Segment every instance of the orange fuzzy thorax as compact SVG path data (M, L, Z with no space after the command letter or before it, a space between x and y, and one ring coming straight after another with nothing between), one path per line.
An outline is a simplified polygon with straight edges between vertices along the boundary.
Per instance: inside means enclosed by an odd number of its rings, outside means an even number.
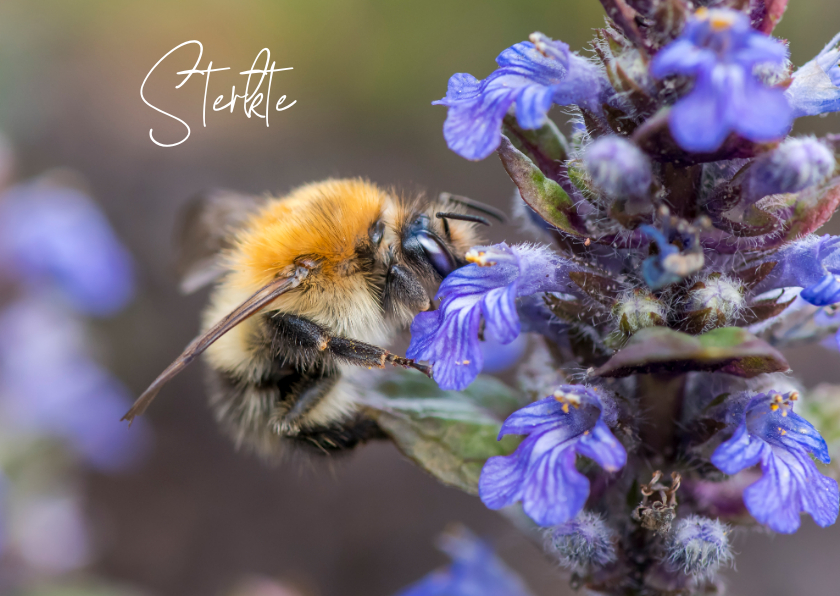
M317 278L323 283L355 273L347 268L353 266L356 245L368 238L370 228L391 201L389 195L371 183L358 179L345 180L329 180L300 187L285 197L271 201L250 220L238 237L234 249L228 254L228 266L232 273L229 283L235 287L254 289L261 287L278 275L289 271L301 258L313 259L317 264Z

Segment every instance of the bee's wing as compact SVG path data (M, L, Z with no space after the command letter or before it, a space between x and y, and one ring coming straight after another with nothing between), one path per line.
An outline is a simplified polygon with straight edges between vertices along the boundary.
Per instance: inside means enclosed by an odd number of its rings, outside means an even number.
M182 212L175 236L177 255L176 267L180 280L180 288L183 293L189 294L214 281L224 270L219 258L222 251L231 246L235 232L243 226L250 216L264 204L265 198L224 190L213 190L198 194L189 201Z

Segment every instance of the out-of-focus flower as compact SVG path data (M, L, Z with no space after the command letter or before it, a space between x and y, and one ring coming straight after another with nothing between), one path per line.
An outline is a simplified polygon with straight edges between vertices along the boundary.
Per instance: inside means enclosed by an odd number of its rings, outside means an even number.
M777 263L770 273L756 288L756 292L765 292L781 288L796 287L804 288L800 295L803 299L816 306L824 306L840 302L840 284L836 277L840 272L840 238L827 235L819 236L811 235L788 245L769 257L768 261Z
M719 148L730 133L735 132L752 141L764 142L783 137L791 128L793 113L782 89L766 86L754 73L755 67L763 64L782 65L787 57L787 50L782 43L751 28L748 17L741 12L723 8L714 9L700 8L686 25L681 35L656 55L651 65L651 73L658 78L676 74L694 77L694 85L691 91L675 103L670 112L670 127L675 140L685 150L695 152L710 152Z
M541 526L557 525L573 519L583 508L589 493L589 480L576 469L576 456L580 454L593 460L608 472L616 472L625 465L627 456L624 447L613 435L602 416L604 405L595 390L579 385L563 385L551 396L528 405L512 414L502 425L499 437L510 434L527 436L512 455L489 458L482 471L479 483L479 496L489 509L499 509L521 501L526 514Z
M762 478L744 490L744 502L753 517L759 522L780 533L793 533L800 527L800 512L808 512L818 525L824 527L834 523L840 509L840 492L836 481L820 474L811 456L823 463L829 463L830 459L825 441L814 427L806 420L793 412L793 403L798 397L795 391L787 394L764 393L753 396L744 407L733 409L732 416L737 424L733 436L716 449L711 458L712 463L726 474L734 474L758 464L762 471Z
M752 203L766 196L781 193L795 193L821 184L832 174L836 167L836 160L832 151L823 143L812 137L788 138L776 149L759 157L749 169L745 200Z
M520 245L509 246L504 243L492 246L474 248L465 256L471 264L456 270L444 279L436 297L442 299L439 310L419 313L411 325L411 342L406 357L432 362L435 381L444 389L462 390L470 384L482 369L483 357L480 346L479 335L483 318L486 331L503 344L511 343L520 333L521 325L516 305L517 298L545 291L568 291L570 282L568 278L570 263L543 247Z
M594 185L609 197L615 199L641 198L649 194L653 179L650 161L647 157L636 145L620 136L606 136L595 141L588 147L584 156L584 166Z
M22 299L0 312L0 425L5 440L43 433L64 440L89 464L104 470L115 470L134 462L142 453L149 437L145 425L129 433L119 421L131 401L129 393L116 379L90 359L82 327L78 322L45 300L33 296Z
M84 515L79 503L73 497L36 497L25 504L19 511L14 524L14 541L16 550L29 566L44 573L55 574L69 571L82 567L90 561L91 551Z
M688 575L702 577L712 577L722 565L729 563L733 558L728 537L729 528L718 520L706 518L695 515L690 515L677 521L672 532L669 536L665 546L669 563L674 567Z
M133 292L133 267L130 255L116 237L107 221L89 197L76 190L36 181L13 187L0 196L0 274L31 288L57 287L74 309L86 314L105 315L113 313L125 306Z
M446 96L433 104L447 106L449 110L444 126L444 135L450 149L467 159L480 160L491 154L500 144L502 120L514 103L518 123L523 129L538 129L545 121L546 115L552 104L565 105L576 104L598 112L603 94L609 86L601 73L587 60L570 51L567 44L552 40L536 32L529 42L521 42L503 51L495 60L500 67L482 82L469 74L459 73L450 77Z
M574 519L546 530L546 550L553 554L560 565L576 573L583 574L608 566L617 560L615 544L618 537L599 514L583 510Z
M816 57L797 70L793 76L793 80L786 93L788 99L794 110L794 117L823 114L824 113L840 111L840 35L838 33Z
M397 596L531 596L531 593L522 580L498 558L494 554L490 547L465 529L462 528L453 533L445 534L439 542L439 548L452 558L452 562L448 568L432 572L424 578L400 592Z

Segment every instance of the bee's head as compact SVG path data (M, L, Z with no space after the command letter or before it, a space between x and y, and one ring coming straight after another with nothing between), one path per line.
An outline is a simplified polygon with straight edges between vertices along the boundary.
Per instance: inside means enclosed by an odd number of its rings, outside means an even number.
M391 247L383 297L385 306L388 311L409 320L416 312L431 309L430 294L434 294L434 287L454 270L466 264L465 253L473 246L480 243L476 229L478 224L490 225L484 217L467 214L467 206L500 219L504 216L493 209L465 198L443 194L439 200L427 205L421 209L416 206L403 208L398 215L395 227L396 241Z

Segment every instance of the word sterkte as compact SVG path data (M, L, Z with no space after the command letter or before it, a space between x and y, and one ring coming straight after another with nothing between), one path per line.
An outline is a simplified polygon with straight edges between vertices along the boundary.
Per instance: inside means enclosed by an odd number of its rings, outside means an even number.
M265 119L266 126L269 126L269 115L271 103L271 89L274 73L294 69L291 67L275 68L276 62L270 61L270 50L264 47L257 55L250 69L238 73L247 76L244 93L236 94L236 86L232 87L230 99L227 103L223 103L227 97L220 95L214 100L212 107L213 111L221 111L229 108L233 114L238 99L242 99L242 104L245 114L250 119L252 115ZM165 59L180 49L193 44L198 45L198 56L194 65L191 69L180 71L176 75L185 75L183 80L175 88L179 89L194 75L205 75L205 85L202 112L202 124L206 127L207 98L211 73L230 70L230 67L213 68L213 61L209 62L206 69L198 68L203 55L203 44L195 39L182 43L165 54L152 68L145 77L140 89L140 96L144 103L158 112L181 123L186 129L186 135L180 140L173 143L162 143L156 139L152 128L149 132L150 139L157 145L163 147L173 147L181 144L189 138L191 131L189 125L183 120L150 103L144 96L144 88L149 78ZM296 100L286 104L287 96L282 94L275 102L273 110L281 112L295 105ZM256 67L264 53L265 59L262 69ZM252 90L252 78L259 74L258 79ZM267 86L264 94L261 89L267 77ZM262 105L262 114L257 110Z

